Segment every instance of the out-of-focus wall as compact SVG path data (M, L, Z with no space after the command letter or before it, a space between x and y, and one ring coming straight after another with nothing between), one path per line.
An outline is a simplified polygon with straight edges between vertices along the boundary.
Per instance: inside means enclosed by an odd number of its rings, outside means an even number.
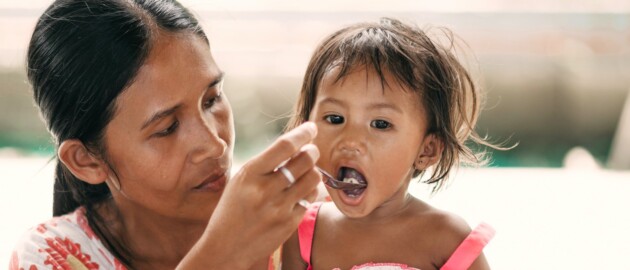
M341 5L326 0L319 5L303 6L277 1L247 1L229 4L225 2L184 1L200 18L210 38L213 53L218 63L227 73L225 88L234 110L237 132L237 157L249 157L268 144L282 129L300 88L302 76L311 54L318 42L331 32L350 23L387 16L395 17L424 26L447 26L468 44L466 59L488 96L479 124L479 132L488 135L496 141L519 142L519 146L511 151L494 153L496 166L560 166L564 155L574 146L584 146L602 163L606 161L625 98L630 88L630 4L619 1L605 1L593 6L579 6L580 2L564 9L561 2L540 7L482 1L465 8L449 2L432 8L425 8L413 1L392 2L386 7L350 0ZM47 134L32 104L24 73L24 64L26 45L36 19L42 13L47 1L36 1L37 6L0 4L0 147L11 146L30 151L37 150L50 151Z

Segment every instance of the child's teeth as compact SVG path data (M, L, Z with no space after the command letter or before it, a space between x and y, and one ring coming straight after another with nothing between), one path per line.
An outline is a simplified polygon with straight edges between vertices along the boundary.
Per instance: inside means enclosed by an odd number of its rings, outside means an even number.
M348 183L359 184L359 181L357 179L353 178L345 178L344 177L343 182Z

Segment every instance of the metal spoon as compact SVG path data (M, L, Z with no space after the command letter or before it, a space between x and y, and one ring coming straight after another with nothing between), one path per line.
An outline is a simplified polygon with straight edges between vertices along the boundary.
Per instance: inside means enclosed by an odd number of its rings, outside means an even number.
M368 185L367 184L359 183L351 183L345 182L338 180L331 175L329 173L318 167L316 167L322 174L324 177L324 183L330 187L336 189L348 190L364 188Z

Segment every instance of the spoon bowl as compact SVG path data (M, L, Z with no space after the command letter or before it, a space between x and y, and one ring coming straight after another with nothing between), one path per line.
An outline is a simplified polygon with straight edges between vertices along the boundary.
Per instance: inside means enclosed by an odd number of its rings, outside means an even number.
M324 183L328 186L335 189L348 190L358 189L367 187L367 184L359 183L352 183L344 182L340 180L338 180L330 174L324 170L318 167L316 167L322 174L324 178Z

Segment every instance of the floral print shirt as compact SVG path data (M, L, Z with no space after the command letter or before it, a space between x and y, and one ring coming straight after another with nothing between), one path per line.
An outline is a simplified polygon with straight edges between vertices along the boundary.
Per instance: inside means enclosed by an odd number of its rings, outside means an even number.
M30 229L23 235L13 251L8 270L33 270L42 269L65 270L87 270L100 269L127 270L105 247L89 226L85 214L85 208L81 207L73 212L50 220Z

